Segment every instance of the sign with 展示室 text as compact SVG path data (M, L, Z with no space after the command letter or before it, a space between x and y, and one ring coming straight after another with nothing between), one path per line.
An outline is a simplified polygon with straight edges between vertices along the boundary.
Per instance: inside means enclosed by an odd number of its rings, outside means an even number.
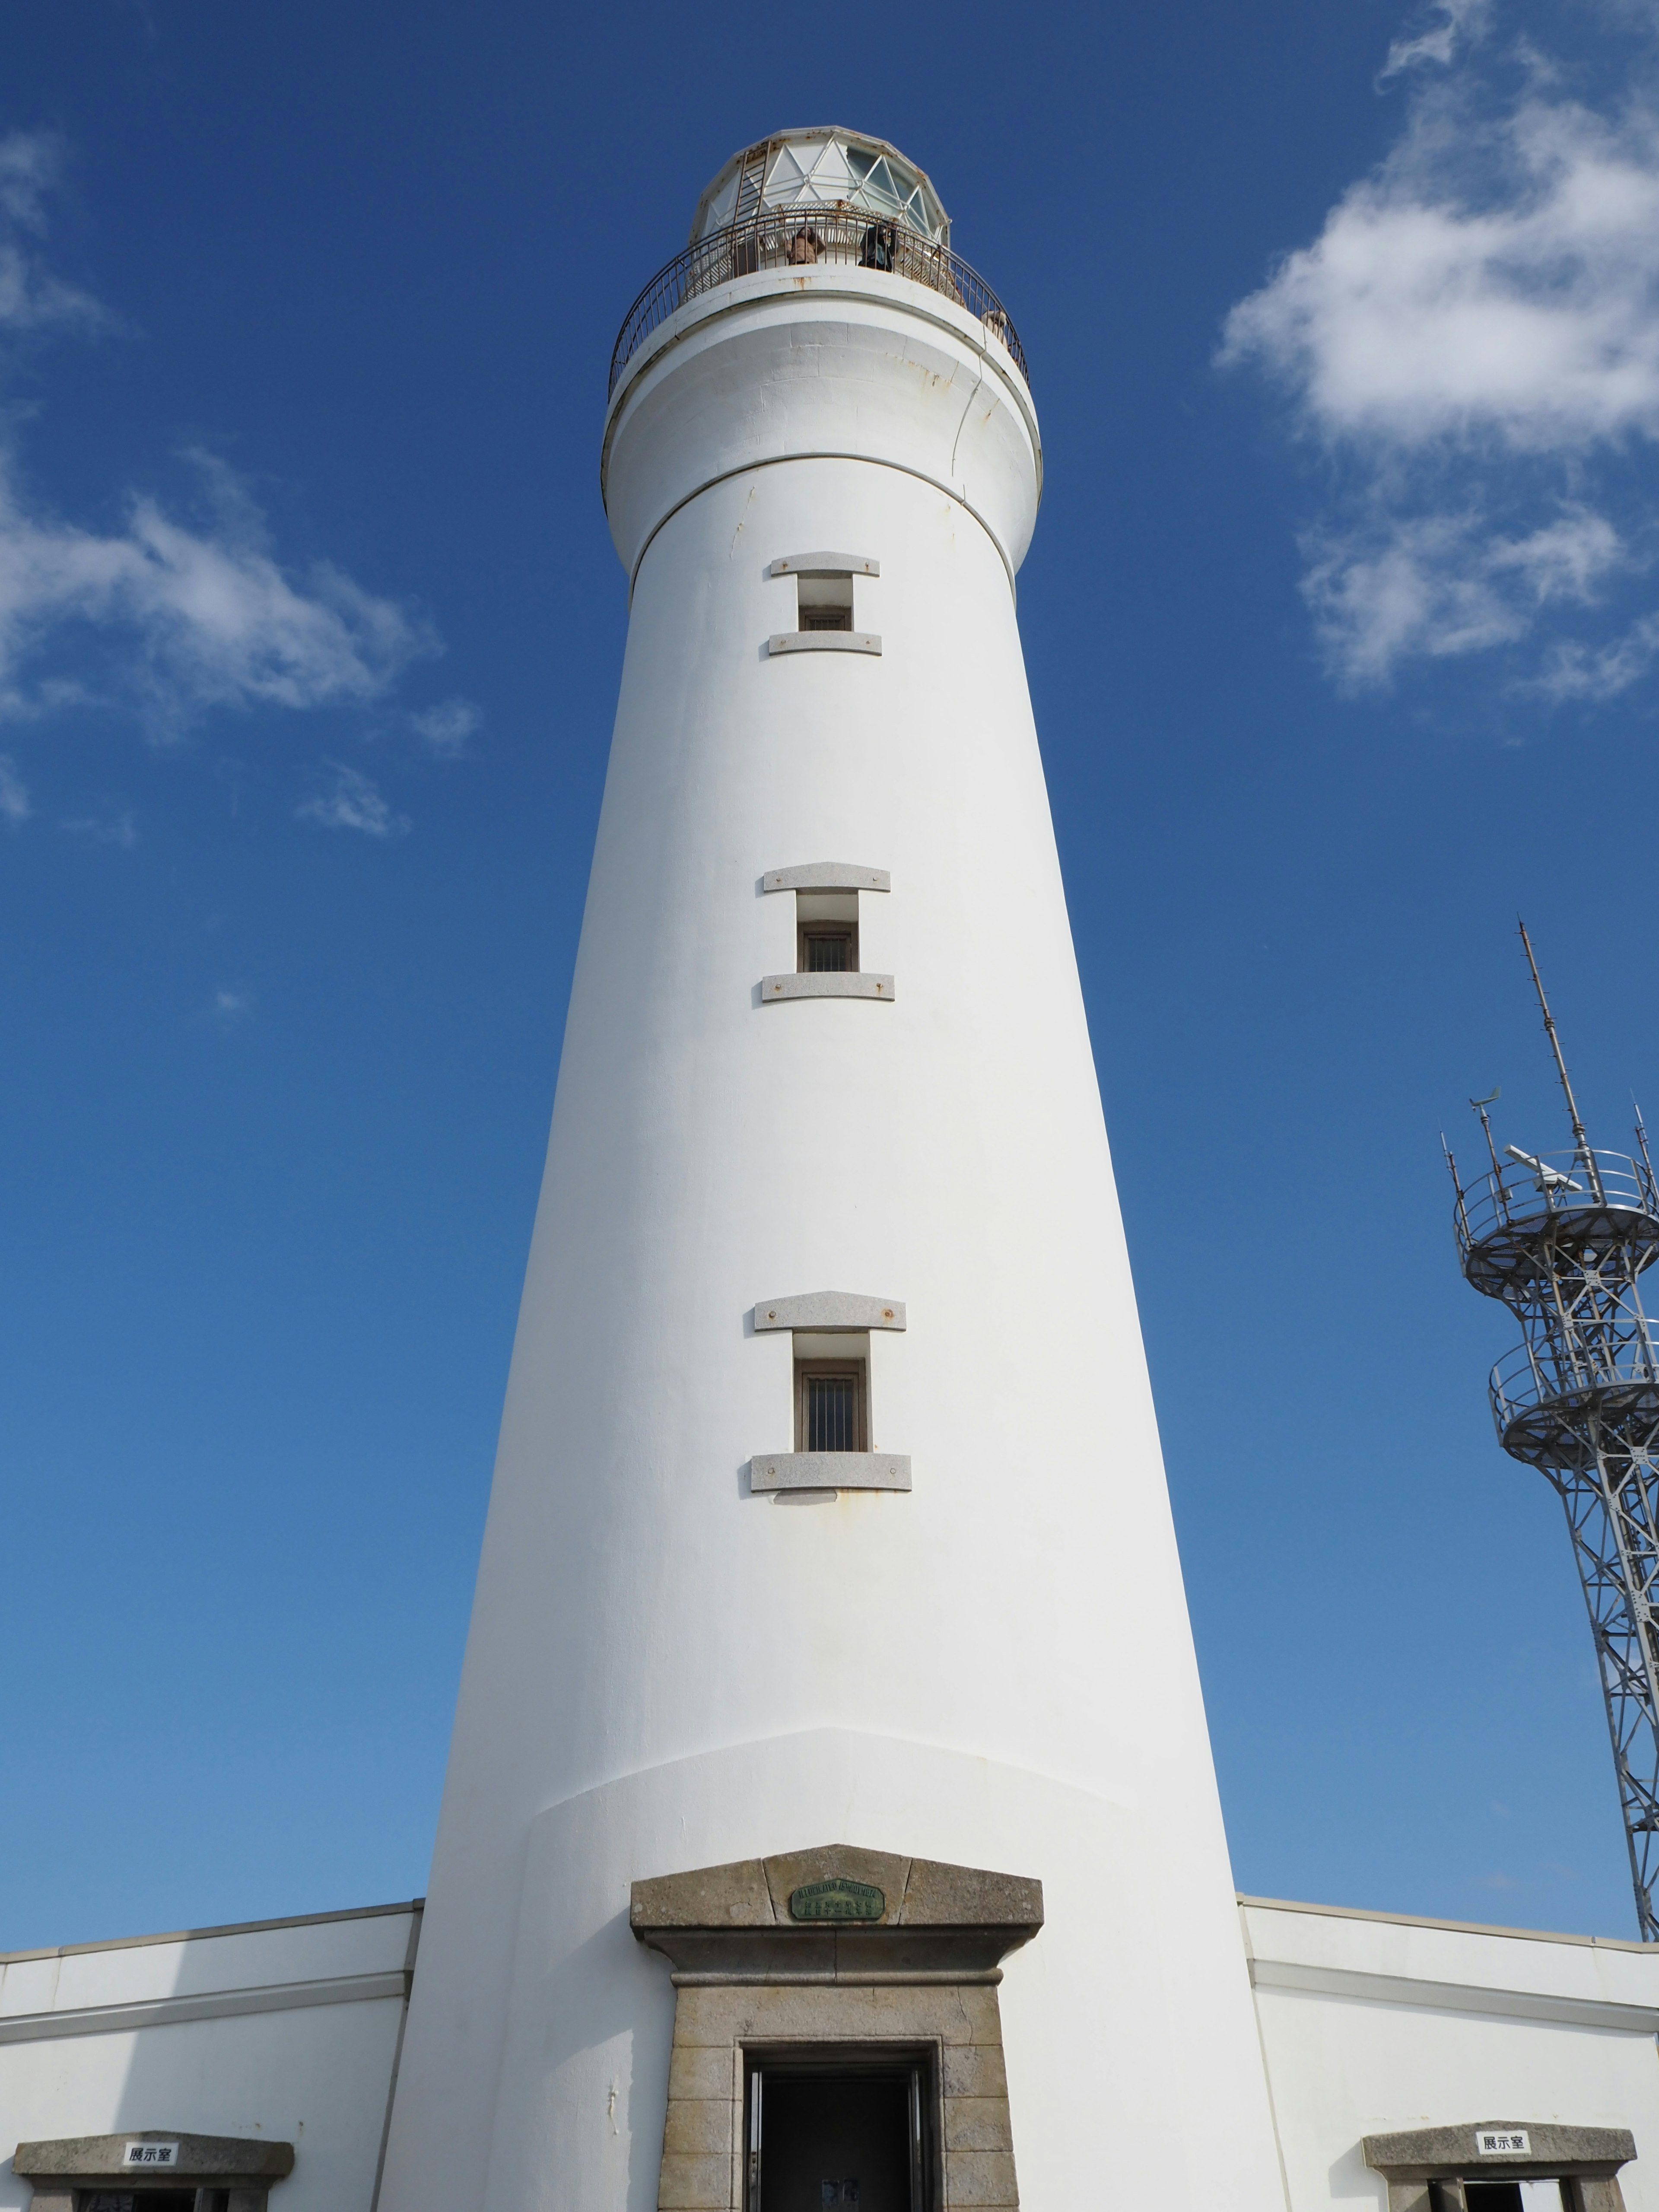
M123 2166L127 2169L142 2167L153 2170L178 2169L179 2146L178 2140L143 2142L129 2141L125 2147Z
M1529 2137L1526 2130L1483 2129L1476 2130L1477 2154L1483 2156L1505 2155L1527 2156L1530 2154Z
M832 1877L799 1887L789 1898L790 1916L797 1921L878 1922L884 1917L885 1905L884 1893L878 1887L844 1878Z

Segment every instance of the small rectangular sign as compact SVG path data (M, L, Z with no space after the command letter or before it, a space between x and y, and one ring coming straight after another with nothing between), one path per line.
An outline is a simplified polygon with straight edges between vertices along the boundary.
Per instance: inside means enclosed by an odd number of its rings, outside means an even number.
M843 1877L831 1877L799 1887L792 1894L789 1900L790 1917L796 1921L835 1921L880 1922L885 1912L885 1895L879 1888Z
M176 2140L168 2141L129 2142L125 2144L123 2163L125 2168L176 2169L179 2162L179 2142Z
M1477 2130L1476 2146L1480 2155L1526 2156L1530 2154L1529 2139L1527 2131L1516 2130Z

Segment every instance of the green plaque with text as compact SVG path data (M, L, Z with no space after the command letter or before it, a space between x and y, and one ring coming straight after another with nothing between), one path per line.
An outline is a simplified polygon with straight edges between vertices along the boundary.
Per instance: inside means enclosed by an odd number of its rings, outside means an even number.
M805 1885L793 1891L789 1900L790 1917L798 1921L878 1922L885 1911L884 1894L878 1887L836 1876Z

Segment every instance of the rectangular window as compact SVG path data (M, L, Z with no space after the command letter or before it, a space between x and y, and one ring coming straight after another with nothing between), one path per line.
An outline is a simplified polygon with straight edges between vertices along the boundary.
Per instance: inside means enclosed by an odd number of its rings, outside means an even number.
M855 932L848 927L823 927L801 930L801 952L799 973L856 972Z
M859 937L858 895L857 891L797 892L798 973L852 973L859 970Z
M802 1358L796 1363L797 1450L806 1452L861 1452L867 1449L866 1364L863 1360Z
M798 624L799 631L852 631L854 628L853 578L850 574L803 574L798 577Z

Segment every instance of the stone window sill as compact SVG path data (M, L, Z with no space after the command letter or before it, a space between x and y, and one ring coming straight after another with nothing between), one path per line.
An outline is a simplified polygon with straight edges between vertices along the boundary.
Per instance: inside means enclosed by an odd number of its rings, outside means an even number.
M794 972L763 976L760 982L762 1003L804 999L856 999L891 1002L895 997L894 976L863 971L824 971L821 972Z
M750 1464L751 1490L757 1493L787 1490L813 1489L911 1491L911 1462L908 1455L868 1452L798 1452L754 1456Z
M769 655L819 651L882 655L882 639L878 635L841 630L820 630L775 634L768 638Z

